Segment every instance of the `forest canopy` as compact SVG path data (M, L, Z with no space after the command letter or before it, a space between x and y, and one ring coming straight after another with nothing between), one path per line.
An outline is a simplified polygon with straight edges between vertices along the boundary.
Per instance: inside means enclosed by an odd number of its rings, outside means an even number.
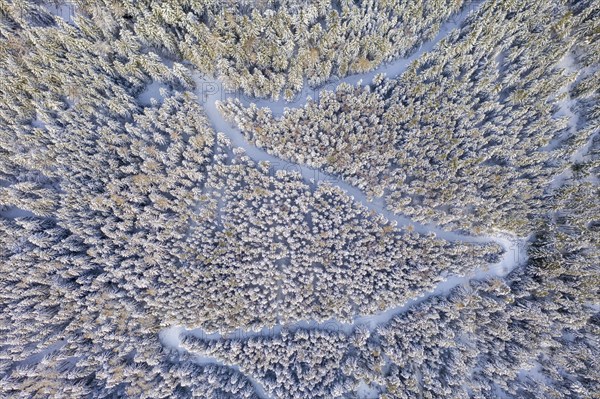
M224 1L206 0L82 1L0 0L0 397L47 398L383 398L593 398L600 390L600 233L600 23L598 2L584 1L338 0ZM219 93L203 91L200 82L210 83ZM394 75L376 74L378 68L398 72ZM307 100L285 110L292 99ZM352 78L376 75L357 84ZM306 98L307 86L318 98Z

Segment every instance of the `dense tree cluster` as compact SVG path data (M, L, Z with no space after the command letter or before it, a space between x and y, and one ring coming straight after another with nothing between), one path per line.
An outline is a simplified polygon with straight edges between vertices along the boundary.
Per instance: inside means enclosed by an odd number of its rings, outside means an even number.
M125 28L103 31L89 18L77 17L75 26L47 14L42 7L23 2L20 6L2 3L2 69L6 79L1 80L0 207L2 290L2 394L33 396L61 395L72 396L188 397L253 397L252 385L234 370L196 364L162 347L157 336L161 328L174 324L186 324L224 331L305 319L350 318L357 314L374 312L403 302L434 285L446 275L467 273L492 261L500 250L494 245L455 243L398 228L364 208L341 190L329 185L309 185L293 172L270 173L269 165L255 165L248 157L231 147L223 135L215 135L191 91L191 79L181 64L168 65ZM137 98L150 82L163 82L162 99L142 108Z
M183 345L188 355L211 356L228 365L239 365L243 373L258 381L273 398L301 398L311 391L310 397L354 398L361 383L367 384L383 398L443 397L454 398L549 398L588 398L600 391L600 376L597 364L600 353L598 338L600 331L599 295L600 263L597 208L586 206L600 195L599 187L585 183L565 186L550 198L553 210L541 226L529 250L530 260L524 268L515 271L504 281L498 278L473 282L457 288L446 298L434 297L391 320L371 333L362 325L348 335L336 331L304 330L283 330L278 336L237 339L206 340L188 332L184 334ZM591 149L600 149L599 141Z
M543 199L551 179L571 164L570 156L587 142L598 129L598 78L598 28L597 9L590 1L559 4L552 2L485 2L476 22L454 32L433 51L416 60L400 78L390 80L378 75L371 87L342 85L334 92L326 92L303 108L287 110L281 118L274 118L268 109L245 108L235 99L221 105L223 112L241 128L252 142L278 156L335 174L374 196L384 196L390 209L423 221L435 221L450 228L465 228L476 232L503 229L526 234L532 231L531 220L548 209Z
M600 193L597 186L585 183L564 187L552 200L554 211L539 231L530 249L530 260L526 267L511 274L506 282L495 280L471 283L468 287L456 290L448 299L435 299L394 320L378 331L385 356L390 359L391 365L381 387L388 398L431 397L529 397L533 398L564 397L574 398L593 397L600 389L600 375L598 369L600 321L598 310L600 263L597 207L581 206L595 200Z
M203 196L213 214L208 225L200 223L193 228L188 241L194 249L195 261L203 264L196 287L206 295L186 305L194 310L195 318L185 323L226 331L238 327L262 326L305 319L326 320L333 316L340 320L349 321L357 314L371 314L407 300L432 288L448 274L463 275L494 261L499 250L498 246L451 242L396 227L355 202L342 190L328 184L320 184L313 189L295 173L281 172L270 176L267 163L257 167L243 152L231 160L217 143L217 157L210 168ZM175 295L184 302L187 297L183 289ZM216 321L214 325L208 325L203 319Z
M356 316L393 308L431 289L449 275L464 275L498 260L501 250L495 244L454 242L399 226L372 212L334 184L305 182L297 172L274 171L268 163L256 162L212 129L195 95L190 66L222 76L226 83L260 96L300 90L304 77L313 85L333 76L366 70L387 59L406 54L437 31L441 21L463 6L462 1L387 2L276 2L227 8L210 1L76 2L76 16L67 20L53 16L41 1L0 0L0 397L260 398L256 382L273 398L352 398L366 386L384 398L437 397L591 397L600 390L598 369L600 233L598 176L600 169L598 122L598 9L590 2L490 3L460 31L397 80L378 79L371 89L345 87L276 121L260 110L225 107L257 143L287 158L327 168L373 195L385 195L388 205L419 220L436 220L449 226L534 232L527 265L503 279L470 282L447 297L430 298L372 331L361 325L348 334L324 329L286 328L272 337L206 339L187 332L177 350L159 339L160 330L177 324L213 332L245 331L306 320L352 322ZM147 104L139 99L160 85L160 94Z
M199 137L204 120L197 111L163 125L168 116L182 108L181 100L173 100L160 109L142 111L134 98L152 78L163 79L177 89L184 85L155 56L139 52L133 39L116 40L85 19L75 28L55 19L31 3L1 4L0 29L2 79L0 83L0 232L1 306L0 397L189 397L192 391L200 397L257 397L247 380L227 367L200 366L188 361L171 362L169 351L162 347L156 335L162 318L152 307L152 283L158 271L156 261L164 262L179 251L174 241L188 225L186 218L193 214L173 185L195 184L205 158L201 150L206 146L190 137L190 132ZM149 198L160 194L159 186L171 195L163 212L148 204ZM189 177L180 163L184 149L190 163ZM153 177L152 194L148 190L148 175ZM111 45L102 45L102 40L111 40ZM135 271L148 273L136 277Z
M282 94L290 100L307 83L312 86L320 84L332 77L370 70L391 59L406 55L437 34L442 23L465 6L464 0L374 1L347 1L329 0L249 1L179 0L166 2L147 0L138 2L97 0L93 2L82 2L81 7L94 15L112 11L112 20L118 24L130 26L146 45L156 47L168 54L180 57L192 63L202 72L221 78L228 89L238 89L258 97L278 97Z
M275 338L259 337L240 340L223 339L215 341L198 338L191 334L185 334L182 347L191 354L200 354L204 356L214 356L226 364L237 365L246 375L252 375L273 398L337 398L353 390L356 383L352 375L345 372L352 372L351 368L342 369L341 365L351 361L348 355L351 349L356 350L344 333L334 333L325 331L300 329L295 331L284 330L281 335Z

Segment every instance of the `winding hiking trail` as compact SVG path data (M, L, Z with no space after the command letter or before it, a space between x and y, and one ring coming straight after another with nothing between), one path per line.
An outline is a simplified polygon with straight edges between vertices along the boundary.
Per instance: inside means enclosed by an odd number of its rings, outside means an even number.
M220 82L195 75L199 100L215 131L224 133L231 142L232 147L242 148L248 156L256 162L269 161L273 170L298 171L304 179L312 185L322 182L328 182L344 190L356 201L372 211L401 226L412 226L416 232L423 234L433 234L449 241L479 243L494 242L503 247L505 251L502 258L499 262L474 271L464 276L449 276L431 290L402 304L378 313L369 315L357 315L352 323L342 323L334 318L320 323L313 320L302 320L294 323L265 328L256 331L239 329L225 334L204 332L201 328L189 329L179 326L163 329L159 335L162 344L181 352L185 351L181 346L181 336L184 332L200 338L209 340L232 339L245 339L258 336L271 337L279 335L283 329L293 330L300 328L340 331L349 335L359 325L365 326L371 331L414 306L434 296L447 294L454 288L471 280L497 276L504 276L527 260L526 249L527 238L519 238L502 231L496 236L472 236L445 230L433 224L418 223L405 216L392 213L387 209L383 198L372 199L355 187L335 177L304 165L287 162L268 153L264 150L249 144L241 131L225 120L218 109L218 102L233 98L239 99L245 106L253 102L259 107L270 107L274 116L283 114L288 106L301 107L310 98L316 99L322 90L334 90L340 83L359 84L363 81L371 81L376 74L384 73L392 78L402 74L413 61L432 49L455 28L460 27L470 14L481 5L483 1L469 3L462 11L441 26L440 30L434 39L424 44L410 57L385 64L374 70L363 74L351 75L316 89L305 89L292 103L281 100L252 99L239 93L230 93L225 90ZM212 364L229 367L245 375L253 385L258 396L264 399L270 398L258 381L234 364L224 364L221 360L193 353L194 361L199 364Z

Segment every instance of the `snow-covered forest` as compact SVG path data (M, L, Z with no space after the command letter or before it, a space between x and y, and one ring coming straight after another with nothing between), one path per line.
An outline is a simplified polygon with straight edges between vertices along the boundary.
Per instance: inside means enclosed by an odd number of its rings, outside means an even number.
M326 398L596 398L600 390L600 9L594 0L384 0L257 0L83 1L0 0L0 398Z

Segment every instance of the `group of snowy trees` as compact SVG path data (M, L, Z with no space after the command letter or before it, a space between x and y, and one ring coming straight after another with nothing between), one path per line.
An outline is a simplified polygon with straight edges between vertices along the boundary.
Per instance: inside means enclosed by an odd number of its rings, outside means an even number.
M353 376L343 370L342 365L346 363L349 350L353 347L345 334L318 330L308 330L301 329L294 331L284 330L281 335L273 338L258 337L241 340L222 339L217 341L198 338L191 334L185 334L182 347L191 355L196 355L214 357L225 364L236 365L246 374L251 376L261 384L270 397L279 398L300 398L313 397L318 398L339 397L343 394L351 391L355 383Z
M586 206L600 194L597 186L586 183L564 186L553 195L553 209L532 241L527 266L511 273L505 281L496 278L457 287L447 298L433 297L371 331L361 325L348 335L335 331L284 329L278 336L212 340L197 337L192 333L183 333L183 346L186 356L209 356L226 365L235 365L258 383L274 398L304 398L310 391L310 397L355 397L360 385L365 384L382 398L444 397L587 398L600 391L600 372L597 366L600 351L597 342L600 326L598 308L600 255L597 250L600 245L597 208ZM600 142L596 141L591 149L600 150Z
M169 67L131 31L116 23L111 30L103 30L81 10L73 25L45 14L44 8L28 2L24 8L2 2L2 69L6 79L1 80L0 201L3 350L1 356L2 394L87 396L92 395L144 397L188 396L217 397L219 392L252 397L248 381L231 370L191 364L189 359L171 359L158 340L158 330L171 324L188 324L219 332L309 318L320 320L335 317L349 321L357 313L371 313L403 302L430 288L448 273L466 273L485 264L500 251L496 246L454 243L400 229L363 208L342 191L329 185L310 186L293 173L269 174L269 165L257 165L214 133L192 93L189 75L180 63ZM166 85L161 101L142 108L136 98L152 80Z
M599 162L598 119L598 24L589 1L572 5L570 13L554 2L488 5L467 27L397 80L379 80L372 90L346 87L277 121L260 115L258 110L227 109L260 144L287 158L325 167L373 195L385 195L391 206L418 219L486 230L494 227L537 232L528 265L503 281L475 282L446 299L434 298L371 333L362 327L350 334L296 329L271 338L203 340L186 335L181 352L162 346L157 333L167 326L184 325L225 332L304 320L345 320L397 306L431 288L447 274L466 274L498 256L496 245L456 243L402 229L372 213L335 186L306 184L295 172L270 173L268 164L256 163L211 128L195 98L187 61L255 95L276 95L281 89L299 90L304 76L312 83L372 67L383 60L405 54L435 33L440 22L462 6L462 2L286 2L226 9L211 1L78 2L72 22L51 16L39 1L0 0L0 348L0 397L258 398L252 379L258 381L273 398L350 397L365 383L385 398L494 396L535 397L585 397L599 391L598 358L598 185ZM550 117L562 99L552 96L563 87L581 121L574 132L564 123ZM550 177L563 169L572 150L588 141L584 151L568 160L576 162L557 189L544 191ZM551 68L568 47L581 70L577 76ZM165 85L161 98L144 108L137 99L152 81ZM510 38L498 54L501 67L485 51ZM516 29L540 15L548 19L523 31ZM199 364L196 355L212 356L223 364ZM518 219L533 215L527 230ZM490 195L479 199L475 193L484 187ZM552 151L537 151L552 141ZM446 112L438 117L438 99ZM293 152L278 149L280 140ZM523 54L523 42L532 43Z
M397 318L379 330L384 353L393 363L382 387L395 387L388 397L410 397L420 393L426 396L462 397L469 396L494 398L499 396L543 398L552 397L588 397L600 389L597 362L600 350L597 344L600 322L598 315L599 237L597 233L597 209L589 206L599 194L598 187L585 183L565 186L553 196L553 209L536 235L529 251L530 259L526 267L513 272L506 281L473 282L465 289L458 289L447 299L435 299ZM600 148L597 141L594 148Z
M253 143L284 159L309 165L339 176L374 196L384 196L390 209L410 216L417 221L434 221L449 228L463 228L478 233L499 228L527 235L532 229L532 215L544 213L548 205L543 199L552 178L571 164L571 155L584 145L598 129L598 95L592 89L597 82L598 52L595 12L590 2L559 6L551 2L522 3L517 6L511 2L486 2L477 16L477 22L455 31L433 51L416 60L400 78L392 79L376 78L371 87L340 85L335 92L326 92L302 108L288 110L279 118L273 117L269 111L252 106L245 108L235 99L220 105L223 112L242 129ZM564 65L569 58L574 58L574 65ZM574 115L565 117L565 107ZM584 161L578 168L585 169Z
M306 79L311 86L322 83L330 78L373 69L385 61L406 55L437 34L442 23L466 5L462 0L376 1L363 1L359 2L331 0L307 1L246 1L180 0L165 2L147 0L138 2L98 0L93 2L82 1L80 9L98 17L110 11L113 23L130 26L145 44L159 49L169 55L182 58L193 63L201 72L221 78L229 89L239 89L248 94L261 97L278 97L282 95L290 99L303 88Z
M207 216L205 223L198 221L190 231L189 241L196 261L203 264L201 271L203 277L194 284L205 296L195 300L194 309L195 318L184 322L212 330L226 331L240 327L264 326L307 319L324 320L334 317L348 321L357 314L369 314L403 303L420 292L430 289L442 279L441 274L465 274L484 266L500 252L498 246L450 242L398 228L355 202L339 188L324 184L312 188L295 173L281 172L272 177L266 164L256 166L244 153L233 154L222 136L217 142L215 158L208 172L199 207ZM177 291L178 300L186 301L185 289L169 288Z

